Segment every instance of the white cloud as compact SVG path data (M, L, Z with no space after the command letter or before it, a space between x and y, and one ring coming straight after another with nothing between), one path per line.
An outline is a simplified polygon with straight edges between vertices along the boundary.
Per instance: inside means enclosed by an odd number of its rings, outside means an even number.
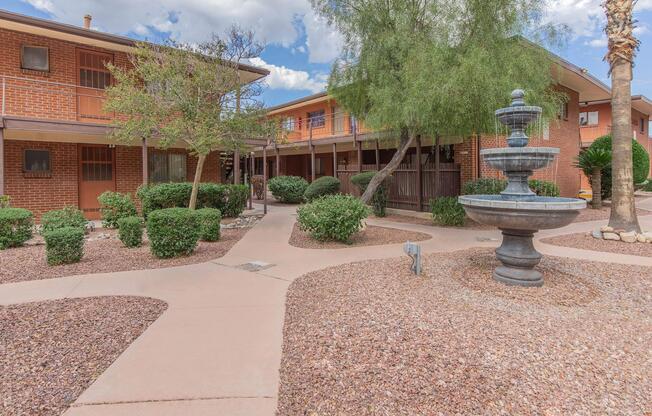
M343 40L341 34L327 23L323 18L310 11L304 17L304 23L306 30L307 39L306 43L309 51L309 62L314 63L327 63L331 62L338 56L341 49Z
M585 43L586 45L597 48L603 48L607 47L608 41L607 43L607 39L605 36L601 36L603 37L593 39Z
M327 75L323 74L318 74L311 76L308 72L290 69L284 66L280 66L269 64L260 58L254 58L250 60L253 65L267 69L271 72L264 80L271 89L307 90L313 93L323 91L326 87L326 83Z

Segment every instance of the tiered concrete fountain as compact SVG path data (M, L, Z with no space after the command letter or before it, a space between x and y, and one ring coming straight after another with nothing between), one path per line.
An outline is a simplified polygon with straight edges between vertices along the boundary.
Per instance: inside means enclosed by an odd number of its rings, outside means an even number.
M511 133L507 140L509 148L482 149L481 155L488 165L503 172L508 179L508 187L499 195L471 195L458 197L469 218L480 223L496 226L502 231L503 237L502 245L496 251L496 256L502 264L493 271L493 278L506 284L526 286L543 286L543 275L534 268L540 262L542 255L534 249L532 240L534 233L542 229L550 229L559 228L569 224L587 204L584 200L572 198L548 197L537 196L528 186L528 178L536 170L546 167L559 152L559 148L541 147L526 147L528 143L526 127L540 116L542 109L538 107L525 105L523 90L515 90L512 94L512 103L510 107L497 110L495 114L499 121L511 129Z

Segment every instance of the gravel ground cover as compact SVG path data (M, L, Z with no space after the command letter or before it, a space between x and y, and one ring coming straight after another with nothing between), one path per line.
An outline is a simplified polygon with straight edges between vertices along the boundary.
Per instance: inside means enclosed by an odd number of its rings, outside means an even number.
M371 216L370 218L381 220L386 220L399 223L406 223L420 225L432 226L457 229L474 229L479 230L496 229L494 227L478 223L466 217L465 225L462 227L447 226L435 224L432 219L413 217L408 215L394 214L389 214L384 217L379 217Z
M652 257L652 244L646 243L628 243L620 241L612 241L593 238L590 233L576 233L547 238L539 240L543 243L554 245L581 249L639 256Z
M581 210L579 214L573 222L582 222L600 220L608 220L610 215L610 209L608 206L604 206L600 209L592 209L588 205L586 209ZM652 212L645 210L641 209L637 209L637 215L639 216L648 215L652 214Z
M167 303L155 299L138 297L96 297L31 303L5 307L0 307L0 353L0 414L7 416L21 415L38 416L61 415L92 382L166 309Z
M203 262L222 257L238 241L244 236L249 228L237 228L235 229L223 229L220 240L216 242L199 242L195 252L191 256L168 259L158 259L151 254L149 245L147 241L139 248L126 248L117 237L115 230L101 230L92 232L89 237L93 240L85 242L84 255L81 262L73 264L56 266L48 266L45 259L45 245L28 246L4 250L0 250L0 284L13 282L61 277L84 274L162 268ZM96 239L100 234L104 234L107 238Z
M392 228L368 225L365 229L355 234L351 239L351 245L336 241L326 241L322 242L314 239L306 232L302 231L296 223L295 224L289 240L289 244L296 247L312 249L327 249L348 248L358 246L369 246L390 244L403 243L407 241L423 241L432 238L429 234Z
M550 257L544 258L541 265L546 280L543 288L511 288L491 280L491 269L497 264L491 249L473 249L452 253L424 255L424 274L418 278L408 272L409 259L388 259L342 265L308 274L296 280L288 290L278 410L279 415L645 415L652 411L652 268L606 264Z

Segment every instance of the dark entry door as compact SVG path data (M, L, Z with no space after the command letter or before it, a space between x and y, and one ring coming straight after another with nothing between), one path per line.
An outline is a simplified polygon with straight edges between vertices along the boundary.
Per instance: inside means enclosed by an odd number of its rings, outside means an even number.
M115 191L115 154L114 149L104 145L80 145L79 152L80 157L79 180L79 202L80 208L88 219L100 219L98 196L106 191Z

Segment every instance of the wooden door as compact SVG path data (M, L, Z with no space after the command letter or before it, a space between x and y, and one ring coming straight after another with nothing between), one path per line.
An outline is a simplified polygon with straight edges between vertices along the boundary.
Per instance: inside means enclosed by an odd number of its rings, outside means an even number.
M104 145L79 145L79 152L80 161L79 174L79 204L80 208L88 219L100 219L99 204L97 199L99 195L106 191L115 191L115 154L114 149Z
M111 76L109 71L105 65L113 61L113 55L102 53L81 49L77 49L77 77L78 81L77 94L77 105L78 121L105 123L111 119L113 115L103 112L103 106L105 99L105 89L111 85Z

